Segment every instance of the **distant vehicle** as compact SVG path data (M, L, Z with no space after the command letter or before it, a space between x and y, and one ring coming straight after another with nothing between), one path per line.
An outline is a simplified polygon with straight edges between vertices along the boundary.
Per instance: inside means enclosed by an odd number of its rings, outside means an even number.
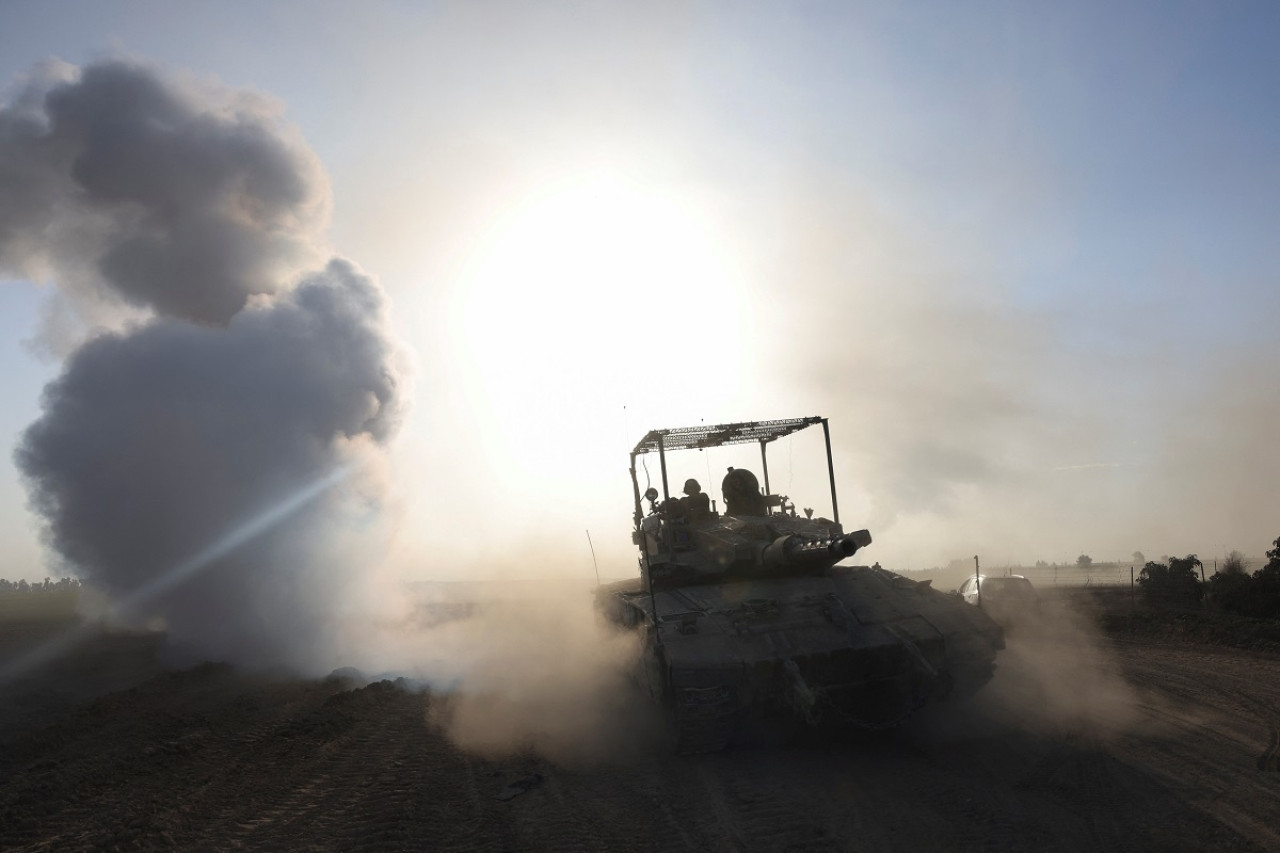
M1040 605L1038 593L1027 577L1019 575L995 576L979 575L967 578L955 592L966 602L981 607L996 621L1007 628L1011 623L1024 619L1030 614L1038 612Z
M679 752L707 752L722 749L748 719L786 717L811 726L878 728L895 725L926 705L971 694L992 678L997 650L1003 647L1003 630L985 613L917 581L875 567L837 565L872 543L866 529L846 533L839 520L827 419L812 417L650 431L631 452L634 507L633 543L639 547L640 578L600 587L596 603L608 621L639 634L643 651L641 677L672 716ZM815 517L811 508L799 515L789 497L771 492L766 454L769 443L816 424L827 434L827 470L831 486L832 518ZM683 498L672 494L667 480L667 455L735 444L758 444L763 484L748 469L730 467L721 484L724 505L719 508L696 480L685 481ZM661 491L637 480L637 458L650 452L658 455Z

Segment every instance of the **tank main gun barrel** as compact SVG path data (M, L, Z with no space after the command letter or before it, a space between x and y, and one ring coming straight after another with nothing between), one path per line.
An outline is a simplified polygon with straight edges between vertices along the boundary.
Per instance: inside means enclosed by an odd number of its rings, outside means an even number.
M868 530L860 530L836 537L810 538L794 535L781 536L762 551L762 560L765 565L782 567L825 562L836 562L855 553L861 548L871 543L871 536Z

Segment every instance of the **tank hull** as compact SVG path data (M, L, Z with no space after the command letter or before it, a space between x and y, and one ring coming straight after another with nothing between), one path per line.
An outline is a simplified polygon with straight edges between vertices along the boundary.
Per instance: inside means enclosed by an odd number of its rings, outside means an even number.
M701 752L722 749L751 717L782 716L811 727L881 728L896 725L926 705L966 696L980 688L993 675L996 651L1004 646L1001 629L981 611L922 584L877 568L835 566L805 577L763 578L681 586L648 592L638 581L602 588L598 603L611 622L645 631L647 677L672 715L680 752Z

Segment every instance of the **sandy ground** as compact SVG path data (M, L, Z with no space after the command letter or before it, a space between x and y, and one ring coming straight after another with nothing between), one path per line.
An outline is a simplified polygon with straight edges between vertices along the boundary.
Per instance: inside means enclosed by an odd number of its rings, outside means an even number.
M642 739L610 758L564 765L529 752L493 759L466 754L427 722L440 698L385 681L357 688L336 679L308 681L244 673L215 663L169 671L157 636L104 633L0 692L0 850L175 849L519 851L1170 850L1280 850L1280 777L1276 761L1280 703L1280 657L1190 644L1157 645L1013 634L995 683L969 706L916 720L901 730L829 743L742 746L717 755L677 757ZM0 661L40 633L28 628L0 633Z

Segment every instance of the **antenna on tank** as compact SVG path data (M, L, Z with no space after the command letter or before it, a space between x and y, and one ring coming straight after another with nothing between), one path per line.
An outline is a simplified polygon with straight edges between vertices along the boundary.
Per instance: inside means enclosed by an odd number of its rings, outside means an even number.
M597 589L600 585L600 580L598 568L598 564L592 541L590 536L589 529L587 529L586 533L593 560L593 566L595 570L595 575L597 583Z

